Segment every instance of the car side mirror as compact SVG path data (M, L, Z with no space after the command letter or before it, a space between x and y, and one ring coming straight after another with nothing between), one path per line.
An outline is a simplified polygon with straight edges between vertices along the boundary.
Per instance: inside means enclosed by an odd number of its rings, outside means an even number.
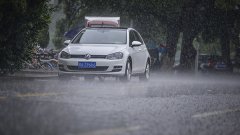
M70 44L71 40L68 40L64 41L64 46L68 46Z
M131 47L140 46L142 45L142 43L138 41L133 41L131 45Z

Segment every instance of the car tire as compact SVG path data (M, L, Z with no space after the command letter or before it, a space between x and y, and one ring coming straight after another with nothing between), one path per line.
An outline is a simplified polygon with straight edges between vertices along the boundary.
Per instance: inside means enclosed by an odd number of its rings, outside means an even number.
M147 62L144 73L143 74L139 76L139 80L142 81L148 81L150 77L150 64L151 63Z
M128 60L126 64L125 73L123 77L120 77L120 80L124 82L127 82L131 80L132 73L132 69L130 60Z

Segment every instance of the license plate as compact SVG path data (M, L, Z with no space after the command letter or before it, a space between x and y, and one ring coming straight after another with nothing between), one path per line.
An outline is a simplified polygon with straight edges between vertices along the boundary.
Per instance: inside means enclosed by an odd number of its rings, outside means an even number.
M96 68L96 62L79 62L78 64L78 68Z

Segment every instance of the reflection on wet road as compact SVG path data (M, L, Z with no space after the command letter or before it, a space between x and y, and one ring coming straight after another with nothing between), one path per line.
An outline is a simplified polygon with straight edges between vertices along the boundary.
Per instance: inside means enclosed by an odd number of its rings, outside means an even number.
M55 78L50 78L26 80L17 80L11 79L1 80L0 84L0 135L11 135L15 134L22 135L101 135L157 135L161 134L168 135L188 135L197 134L201 135L218 134L240 134L240 84L239 82L240 76L225 76L221 75L215 76L209 76L191 77L182 75L178 76L172 75L154 75L149 82L140 82L135 78L129 83L124 83L116 81L112 78L106 79L104 83L97 80L90 82L86 82L78 78L73 78L67 81L60 81Z

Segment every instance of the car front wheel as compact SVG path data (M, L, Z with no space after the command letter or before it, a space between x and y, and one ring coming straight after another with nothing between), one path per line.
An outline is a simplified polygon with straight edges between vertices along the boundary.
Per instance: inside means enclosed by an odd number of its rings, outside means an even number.
M131 80L132 70L131 64L129 60L128 60L126 64L125 75L119 79L122 81L130 81Z
M150 76L150 64L148 61L145 68L145 71L143 75L139 76L139 78L142 82L143 81L149 80Z

